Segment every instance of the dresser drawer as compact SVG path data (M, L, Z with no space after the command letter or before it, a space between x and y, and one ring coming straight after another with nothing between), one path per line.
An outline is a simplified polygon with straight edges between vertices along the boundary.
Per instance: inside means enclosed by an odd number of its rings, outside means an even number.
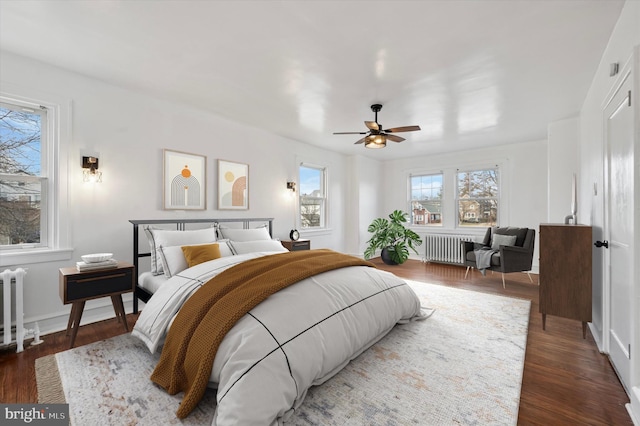
M64 304L112 295L134 291L133 267L129 268L119 268L89 273L76 274L68 276L61 276L61 296Z
M310 250L310 240L301 240L293 241L289 240L285 240L280 242L284 245L284 247L288 249L289 251L293 251Z

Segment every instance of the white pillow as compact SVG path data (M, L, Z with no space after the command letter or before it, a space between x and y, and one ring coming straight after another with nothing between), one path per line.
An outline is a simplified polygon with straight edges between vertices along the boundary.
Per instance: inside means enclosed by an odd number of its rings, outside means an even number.
M227 239L219 239L216 241L220 244L219 246L221 257L225 257L234 255L233 251L229 245L230 241Z
M166 247L160 246L158 249L158 253L164 273L168 278L188 268L188 265L181 247L183 246L174 246Z
M160 258L159 247L167 247L211 243L216 241L216 229L212 227L194 230L187 230L183 231L158 229L156 228L148 227L144 230L147 232L151 248L151 272L155 275L159 275L163 273L163 266Z
M168 278L179 273L188 268L188 263L184 255L182 248L184 246L172 246L166 247L160 246L158 252L163 267L164 273ZM233 252L229 246L227 240L218 240L221 257L232 256ZM201 244L190 244L193 245L201 245L212 244L210 243L205 243Z
M250 241L265 240L271 240L271 237L266 226L261 227L252 229L241 229L227 228L220 226L219 230L223 238L233 241L246 242Z
M147 237L150 248L151 260L151 270L150 272L154 275L158 275L162 274L162 265L159 261L156 250L157 250L153 236L153 232L159 229L152 226L146 225L142 227Z
M491 249L494 250L499 250L501 245L510 246L514 246L517 236L513 235L494 234L492 238Z
M230 241L229 243L233 250L236 255L257 252L288 252L288 250L282 245L280 241L272 240L257 240L255 241Z

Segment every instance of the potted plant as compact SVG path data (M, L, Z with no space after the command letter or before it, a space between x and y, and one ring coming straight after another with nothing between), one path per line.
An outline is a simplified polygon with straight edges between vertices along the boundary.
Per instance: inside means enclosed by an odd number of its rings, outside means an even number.
M408 214L400 210L396 210L389 215L389 219L383 218L377 218L368 226L368 232L373 234L370 240L364 254L365 259L369 259L375 255L377 248L382 250L381 257L384 263L391 265L404 263L409 258L409 249L412 249L417 255L418 253L414 246L418 246L422 244L421 237L415 232L405 227L404 223L406 223Z

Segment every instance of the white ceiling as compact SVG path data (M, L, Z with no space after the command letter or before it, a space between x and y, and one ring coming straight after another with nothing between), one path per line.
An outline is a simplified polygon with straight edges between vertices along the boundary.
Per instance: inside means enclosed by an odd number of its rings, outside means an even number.
M548 122L577 116L624 0L536 0L290 1L139 0L85 1L0 1L0 49L30 57L109 82L187 104L290 138L348 154L364 154L380 159L400 158L546 138ZM390 142L385 150L368 150L354 143L359 135L336 136L335 131L365 131L364 120L373 120L372 103L385 105L377 117L384 128L419 124L423 131L399 134L408 140L399 144Z

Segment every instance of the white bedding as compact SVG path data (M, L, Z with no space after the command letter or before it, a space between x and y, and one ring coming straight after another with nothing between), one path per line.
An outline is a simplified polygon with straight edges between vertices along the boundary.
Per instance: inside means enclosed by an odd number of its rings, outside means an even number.
M138 280L138 286L144 289L153 294L169 279L164 275L154 275L152 272L148 271L139 275Z
M335 374L350 361L386 334L397 323L424 318L417 296L405 282L392 274L365 266L357 266L330 271L305 279L271 296L240 319L225 337L217 351L210 378L212 388L217 386L217 407L213 425L244 424L269 425L282 424L302 402L309 386L321 384ZM152 353L161 345L171 321L185 300L203 284L222 270L251 258L272 254L263 252L217 259L188 269L168 280L154 295L146 305L131 334L143 340Z

